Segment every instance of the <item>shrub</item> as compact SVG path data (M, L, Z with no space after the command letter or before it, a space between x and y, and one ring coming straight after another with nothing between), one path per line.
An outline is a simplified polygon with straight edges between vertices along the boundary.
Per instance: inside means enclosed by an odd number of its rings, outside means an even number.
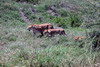
M65 17L55 17L52 22L56 23L61 26L65 28L72 27L79 27L81 25L81 21L80 18L74 15L70 15L70 16L63 18Z
M70 15L70 19L71 25L70 23L71 27L79 27L81 24L82 23L80 18L79 17L74 15Z
M41 0L27 0L27 1L35 4L39 2Z
M13 35L12 35L8 37L8 40L11 41L16 41L17 39L17 37Z
M67 13L67 11L63 9L59 9L58 12L62 17L67 17L69 13L68 11Z
M3 63L0 63L0 67L8 67L10 66Z
M21 2L28 2L36 4L41 0L14 0L18 2L20 1Z
M93 49L98 49L96 50L100 49L100 32L96 30L94 30L88 33L90 35L88 37L91 39L92 45L91 45Z
M66 18L58 17L54 17L56 18L52 19L52 23L53 22L65 28L67 28L69 24L69 22Z
M37 11L42 12L44 12L45 8L45 4L41 4L36 7Z

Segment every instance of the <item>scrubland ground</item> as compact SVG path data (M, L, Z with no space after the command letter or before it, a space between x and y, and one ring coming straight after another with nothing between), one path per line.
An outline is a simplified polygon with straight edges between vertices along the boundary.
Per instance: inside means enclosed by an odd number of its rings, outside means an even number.
M98 50L93 50L92 45L92 43L93 39L89 38L88 33L95 29L99 31L100 25L100 9L99 11L100 5L100 1L88 0L90 1L82 0L44 0L46 1L42 0L38 3L35 0L29 0L29 2L17 2L13 0L0 0L0 67L100 67L100 51ZM30 24L39 24L44 23L47 22L51 23L55 26L60 25L65 29L67 36L61 36L57 35L57 36L51 38L45 37L38 38L37 36L32 37L32 32L30 32L27 30L27 26ZM86 38L82 40L75 41L73 38L75 37L73 36L85 36ZM33 5L33 3L37 3L36 5ZM74 22L73 24L71 23ZM94 26L92 25L95 24Z

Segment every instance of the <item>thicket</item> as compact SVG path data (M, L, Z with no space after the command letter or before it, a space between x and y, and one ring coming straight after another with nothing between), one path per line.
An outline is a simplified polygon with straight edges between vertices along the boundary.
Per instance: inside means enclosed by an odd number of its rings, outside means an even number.
M82 22L80 18L79 17L74 15L70 15L70 16L64 18L62 17L56 17L52 19L52 22L58 25L59 26L63 27L64 28L77 27L79 27L80 26Z

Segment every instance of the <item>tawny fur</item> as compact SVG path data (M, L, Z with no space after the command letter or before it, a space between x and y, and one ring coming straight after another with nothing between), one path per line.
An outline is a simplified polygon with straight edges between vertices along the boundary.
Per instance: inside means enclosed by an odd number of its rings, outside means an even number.
M49 36L53 36L58 34L59 35L66 35L65 31L63 30L65 29L47 29L49 30L44 30L43 34L44 32L44 35Z

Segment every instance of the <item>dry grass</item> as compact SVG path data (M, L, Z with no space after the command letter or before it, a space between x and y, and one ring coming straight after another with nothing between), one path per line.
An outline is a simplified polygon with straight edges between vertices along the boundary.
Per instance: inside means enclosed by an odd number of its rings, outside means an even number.
M25 11L26 10L27 10L26 13L28 12L27 8L34 6L31 4L25 4L17 3L13 1L8 0L4 0L7 2L8 1L8 3L4 3L3 5L3 0L1 0L0 4L1 6L0 10L1 8L2 10L0 16L1 17L0 20L0 67L99 67L100 63L100 51L95 51L91 50L90 45L92 44L90 39L84 39L80 41L74 41L74 36L86 36L86 32L85 34L86 29L79 28L73 28L65 29L67 36L57 36L52 38L44 37L40 38L34 37L32 36L32 32L30 32L27 30L26 29L28 24L25 23L20 17L18 9L22 7L26 7ZM48 21L48 18L46 18L42 21ZM67 1L71 3L75 0L73 0ZM40 15L39 16L43 15L40 13L35 13ZM79 0L74 3L80 2L80 0ZM28 17L30 16L30 12L27 16ZM6 11L2 11L6 9L4 8L7 8ZM90 31L90 29L87 29L87 31ZM80 47L80 45L83 45L83 47ZM12 6L7 6L9 5L14 5ZM56 0L55 1L56 3L60 3L58 2L56 2ZM50 0L50 3L48 2L50 5L51 1ZM43 4L44 3L40 4L43 5ZM36 20L31 20L34 21L35 21ZM39 23L38 20L37 23ZM46 4L48 5L47 2ZM37 16L39 15L35 15ZM32 22L34 23L36 22Z

